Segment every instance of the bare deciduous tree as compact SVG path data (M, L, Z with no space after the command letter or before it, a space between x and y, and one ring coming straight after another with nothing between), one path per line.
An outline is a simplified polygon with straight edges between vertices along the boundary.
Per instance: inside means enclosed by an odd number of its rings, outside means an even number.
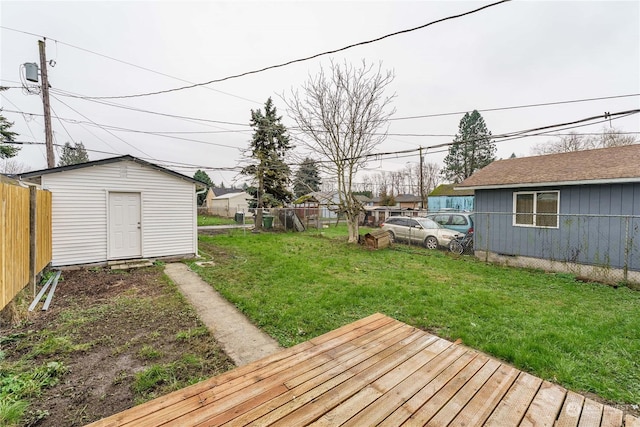
M630 145L638 142L635 136L621 133L618 129L604 128L601 134L588 136L582 135L575 132L571 132L567 135L560 137L559 140L547 142L535 145L532 149L532 153L536 155L553 154L594 149L599 148L607 148L625 145Z
M352 194L356 173L366 164L367 156L385 139L388 120L395 110L389 108L394 95L387 96L383 93L394 77L392 71L383 71L381 64L375 67L362 61L361 67L356 67L346 63L342 65L332 62L328 70L322 68L317 76L311 76L301 89L292 91L290 100L286 100L289 115L293 118L300 129L310 140L306 145L312 152L330 161L322 164L329 174L336 177L339 202L339 212L345 215L349 231L349 242L358 242L358 219L363 206Z
M425 162L423 165L423 182L424 190L427 195L440 184L441 180L441 168L437 163L433 162Z
M19 174L29 171L29 167L25 164L14 159L4 159L0 164L0 172L8 175Z

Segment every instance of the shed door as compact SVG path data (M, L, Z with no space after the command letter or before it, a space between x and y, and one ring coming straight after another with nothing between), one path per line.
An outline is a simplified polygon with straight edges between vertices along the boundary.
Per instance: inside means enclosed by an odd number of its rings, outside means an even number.
M109 259L133 258L141 256L141 203L140 193L132 193L110 192L109 197Z

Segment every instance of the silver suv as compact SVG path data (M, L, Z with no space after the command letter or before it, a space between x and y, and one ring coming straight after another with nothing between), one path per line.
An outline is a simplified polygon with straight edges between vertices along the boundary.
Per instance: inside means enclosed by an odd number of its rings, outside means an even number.
M436 249L440 246L447 247L452 239L458 237L459 233L453 230L445 228L431 219L416 217L392 216L385 220L381 227L384 230L389 232L391 241L405 241L411 243L423 244L427 249Z
M474 214L470 212L456 212L442 211L434 213L425 216L426 218L431 219L443 226L461 233L466 234L473 231L474 223Z

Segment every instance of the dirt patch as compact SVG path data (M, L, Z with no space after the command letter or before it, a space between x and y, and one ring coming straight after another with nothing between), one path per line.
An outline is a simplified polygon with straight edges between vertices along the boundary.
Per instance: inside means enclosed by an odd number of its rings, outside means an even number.
M23 425L54 426L79 426L121 411L142 402L226 371L235 366L221 350L207 329L202 324L191 307L165 276L160 266L124 272L114 272L103 269L80 270L63 272L63 280L59 283L50 311L37 311L19 325L11 327L5 325L0 328L0 337L16 337L3 342L2 349L4 355L3 366L45 366L51 362L63 363L65 370L57 384L27 399L30 403L23 419Z

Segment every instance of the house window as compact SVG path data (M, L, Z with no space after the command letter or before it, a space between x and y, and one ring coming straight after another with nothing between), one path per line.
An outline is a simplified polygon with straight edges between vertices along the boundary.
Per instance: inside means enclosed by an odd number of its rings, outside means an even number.
M548 191L546 192L520 192L514 193L514 225L520 226L549 227L558 228L559 191Z

